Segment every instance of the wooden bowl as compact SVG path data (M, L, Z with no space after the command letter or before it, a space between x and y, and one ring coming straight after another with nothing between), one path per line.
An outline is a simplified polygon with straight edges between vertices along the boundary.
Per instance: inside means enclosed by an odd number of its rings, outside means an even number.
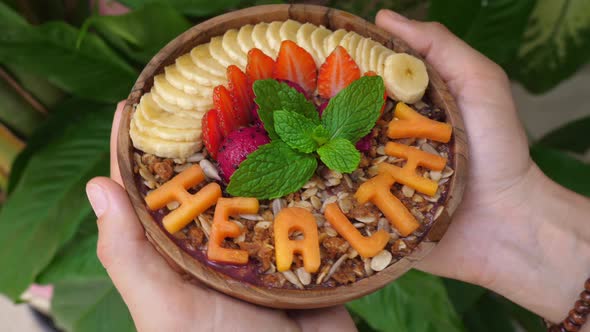
M344 303L380 289L406 272L420 259L426 255L440 240L450 224L452 215L461 200L467 176L468 154L463 120L454 100L440 76L430 65L426 64L430 79L430 84L427 93L434 105L446 112L447 117L454 128L454 137L451 143L454 154L452 169L456 170L450 184L443 213L434 223L424 239L408 257L403 258L382 271L349 285L328 289L306 290L275 289L256 286L235 280L205 266L178 247L150 215L144 200L134 180L133 165L133 147L129 134L130 122L133 106L139 102L141 96L151 89L154 75L163 72L165 66L172 64L176 58L190 51L193 47L209 41L211 37L221 35L227 30L249 24L291 19L301 22L308 22L335 30L341 28L354 31L366 37L372 38L397 52L405 52L420 57L417 52L409 48L407 44L374 25L347 12L319 6L294 4L292 5L270 5L253 7L228 13L211 19L193 27L176 38L156 54L139 76L127 100L118 136L118 157L120 170L125 186L149 240L177 271L190 281L201 283L231 296L253 303L269 307L289 309L305 309L331 306Z

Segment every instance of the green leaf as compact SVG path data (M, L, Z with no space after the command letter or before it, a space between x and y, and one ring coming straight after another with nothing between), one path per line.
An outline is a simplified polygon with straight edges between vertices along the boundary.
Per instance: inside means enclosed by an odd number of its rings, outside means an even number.
M20 68L13 66L9 63L4 65L8 72L10 72L15 80L41 104L50 109L57 105L65 97L65 93L54 85L49 82L47 78L39 75L36 75L30 72L25 68Z
M440 331L451 332L464 331L461 322L448 297L441 279L437 277L413 270L405 274L400 278L379 291L347 304L348 309L359 315L374 329L381 332L436 332Z
M117 102L126 97L137 75L136 71L126 63L115 53L98 37L91 33L86 34L77 48L78 30L62 22L53 22L38 26L10 26L0 21L0 63L9 63L18 68L24 68L28 71L48 78L53 83L64 90L78 96L99 101Z
M227 192L234 196L255 197L261 199L270 199L283 196L293 192L301 188L311 177L317 167L317 160L313 155L301 153L291 149L286 143L279 141L276 141L262 146L248 156L246 160L242 162L237 170L230 179L230 182L227 188Z
M142 8L124 15L112 16L95 16L90 18L86 27L94 27L100 35L130 58L141 63L146 63L163 47L178 35L191 27L191 23L175 9L165 4L151 3Z
M486 332L495 332L499 331L506 332L513 332L517 330L513 322L509 311L496 299L497 295L488 292L477 301L463 316L463 320L465 325L469 331Z
M28 24L26 20L17 12L15 11L10 7L6 4L2 2L0 2L0 22L2 22L2 24L14 25L27 26Z
M0 266L5 267L0 275L0 291L13 299L17 298L21 293L49 263L61 247L73 236L82 220L92 211L84 194L86 181L95 176L108 174L109 166L109 139L113 110L113 105L101 106L86 102L79 102L77 109L85 112L78 112L79 116L78 121L67 122L58 127L53 128L51 143L40 147L30 158L16 186L0 212Z
M552 88L575 72L590 59L590 14L590 2L586 0L538 0L532 13L527 26L514 68L518 79L529 91L536 93L542 93Z
M81 225L74 237L60 250L52 261L44 271L37 277L36 282L42 284L52 284L63 281L84 279L82 280L93 279L100 277L107 277L106 271L98 259L96 252L98 235L96 224L96 218L93 213L89 213Z
M361 157L360 153L350 141L342 138L335 138L319 148L317 151L323 163L330 169L343 173L350 173L357 169L360 162Z
M587 164L561 151L536 145L531 148L531 155L533 159L545 174L558 183L566 187L583 195L590 197L590 165Z
M54 285L54 291L51 305L53 316L57 326L69 332L108 332L115 331L119 332L136 331L127 307L112 283L107 277L91 280L76 280L60 281Z
M219 0L215 1L203 0L167 0L169 1L161 0L118 0L123 4L131 8L136 9L140 8L146 4L157 2L164 2L169 4L184 14L191 16L202 17L211 16L222 13L228 10L236 7L240 4L240 0Z
M273 79L259 80L254 82L253 88L256 98L255 100L259 107L258 113L270 138L274 140L280 138L275 131L274 124L273 112L279 110L291 111L302 115L316 122L319 122L319 115L315 106L300 93L295 89L284 83L281 83Z
M331 138L344 138L354 143L366 135L371 131L380 115L380 110L383 104L384 85L382 78L378 76L372 77L363 77L353 82L334 97L330 101L322 116L322 123L331 135Z
M49 116L33 133L28 139L25 149L19 154L14 162L9 181L8 190L9 195L14 190L26 168L28 162L34 153L52 144L55 140L60 138L64 131L69 130L66 128L71 128L82 125L81 122L85 121L87 117L80 109L89 107L95 109L100 108L106 110L108 108L95 103L74 98L70 98L63 101L54 108ZM116 107L112 104L111 109Z
M443 279L447 292L452 303L454 307L458 314L462 315L475 305L480 298L486 294L487 290L481 287L474 285L451 279Z
M304 153L310 153L315 151L319 146L318 142L314 139L314 133L318 124L312 120L297 113L279 110L274 112L273 115L275 125L274 125L276 132L283 141L292 148Z
M429 13L429 20L441 22L454 33L473 47L501 65L506 65L514 59L520 45L521 38L526 27L529 16L536 0L521 0L517 1L509 0L482 1L476 0L434 0L430 2Z
M588 116L571 122L550 132L540 139L536 144L546 147L582 154L586 152L590 147L590 140L586 137L590 131L590 116Z
M31 135L35 129L42 123L44 116L36 109L21 95L9 84L4 80L0 79L0 122L5 124L22 137L27 137Z
M519 324L521 328L528 332L537 332L545 330L545 326L542 319L538 316L525 309L518 305L502 297L498 296L497 295L496 300L502 303L511 316L513 320Z

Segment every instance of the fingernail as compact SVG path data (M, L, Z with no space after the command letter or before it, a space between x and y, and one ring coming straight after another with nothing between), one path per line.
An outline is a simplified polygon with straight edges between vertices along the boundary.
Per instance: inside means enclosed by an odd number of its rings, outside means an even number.
M389 10L384 10L389 17L394 20L399 21L409 21L409 19L402 15L396 12Z
M91 205L94 211L97 218L100 218L103 213L107 210L108 206L108 200L104 191L99 185L93 184L92 183L87 185L86 190L87 195Z

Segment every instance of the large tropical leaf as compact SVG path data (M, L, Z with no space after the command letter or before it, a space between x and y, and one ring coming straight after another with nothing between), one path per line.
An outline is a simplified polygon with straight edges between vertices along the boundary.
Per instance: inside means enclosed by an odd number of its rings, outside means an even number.
M531 156L545 174L558 183L566 187L583 195L590 197L590 165L583 162L561 151L544 147L540 145L536 145L531 148Z
M69 332L120 332L135 331L134 325L127 308L116 289L108 278L100 278L92 280L72 280L57 282L54 286L54 292L52 300L52 313L56 323L60 327Z
M37 277L36 282L42 284L53 284L58 282L74 280L86 280L107 277L106 271L98 259L96 252L98 235L96 224L96 219L93 213L89 213L83 222L75 235L56 255L52 261L42 273Z
M91 33L86 34L78 45L78 30L64 22L52 22L37 26L25 26L0 20L0 63L9 63L14 66L45 77L62 89L75 95L94 100L115 102L125 98L137 75L136 71L126 63L115 53L96 35Z
M487 290L481 287L456 280L450 279L443 279L444 284L446 288L448 295L455 309L459 315L462 315L475 305L480 298L486 294Z
M6 81L0 78L0 122L8 126L13 131L23 137L27 137L31 135L35 129L40 125L44 118L45 117L20 94L15 90L13 86Z
M87 26L95 28L104 38L129 57L141 63L146 63L164 46L170 41L190 27L191 23L187 20L175 9L167 5L156 3L152 3L145 6L128 14L116 16L95 16L89 19Z
M529 23L525 32L523 42L518 52L517 64L514 68L517 72L517 77L527 89L535 93L543 93L571 75L590 59L590 0L538 0L530 18Z
M463 320L468 331L477 332L495 332L499 331L506 332L516 332L516 327L510 316L510 312L503 306L504 305L495 299L496 295L491 293L486 293L485 295L480 297L476 303L463 315Z
M429 20L441 22L453 32L475 48L499 64L506 65L514 58L520 44L521 37L526 26L529 15L534 6L535 0L521 0L517 1L507 0L482 1L477 0L432 0L429 9Z
M241 0L218 0L214 1L206 0L120 0L121 3L133 9L138 9L148 3L160 2L161 3L168 3L178 10L187 15L199 17L204 17L216 15L233 8L237 7Z
M379 291L347 304L348 309L358 315L374 329L381 332L428 332L443 331L447 332L464 331L462 324L449 299L441 278L413 270Z
M78 117L53 128L48 128L50 143L39 147L30 158L17 184L0 212L0 264L3 268L0 274L0 291L13 299L17 298L53 258L58 250L73 236L82 220L87 217L91 210L84 193L85 184L92 176L108 174L109 162L109 137L113 111L113 105L102 106L80 101L77 103Z
M588 139L588 133L590 133L590 116L588 116L569 123L548 133L539 140L536 144L546 147L582 154L586 152L590 147L590 139Z

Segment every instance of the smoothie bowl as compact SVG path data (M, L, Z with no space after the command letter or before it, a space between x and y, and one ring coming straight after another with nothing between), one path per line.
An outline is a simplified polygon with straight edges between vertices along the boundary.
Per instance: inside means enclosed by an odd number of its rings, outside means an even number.
M311 5L271 5L248 8L214 18L190 29L163 48L143 70L128 99L118 139L119 165L127 190L151 243L186 280L197 282L246 301L275 308L312 308L340 304L377 290L409 270L439 242L448 227L464 190L467 160L463 122L452 97L436 72L405 44L374 25L345 12Z

